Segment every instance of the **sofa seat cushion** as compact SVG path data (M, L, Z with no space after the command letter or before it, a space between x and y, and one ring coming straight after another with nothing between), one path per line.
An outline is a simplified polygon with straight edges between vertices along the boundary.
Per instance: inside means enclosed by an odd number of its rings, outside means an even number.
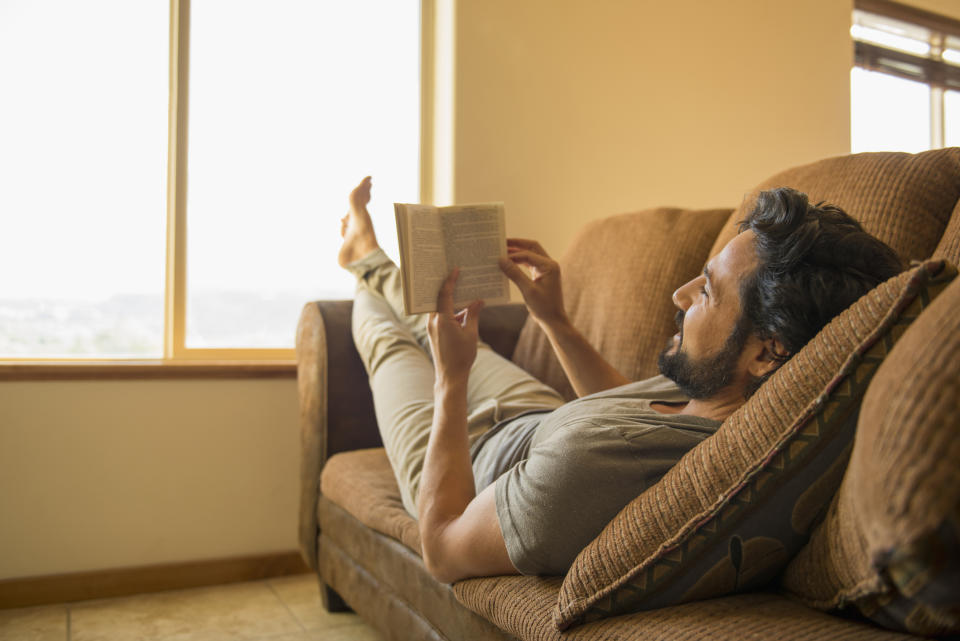
M773 593L750 593L608 618L561 632L553 624L552 613L558 597L562 579L514 576L471 579L453 584L454 593L460 602L506 631L525 641L644 640L661 640L666 641L772 639L780 641L826 639L833 641L875 640L890 641L916 638L879 629L871 625L824 614Z
M492 623L459 604L450 585L437 582L428 573L420 556L399 541L371 529L333 502L321 495L318 509L321 531L317 543L320 572L325 582L331 587L358 613L378 628L385 639L396 639L426 641L455 641L464 640L515 641L515 637L504 632ZM348 634L343 639L353 638Z
M321 474L321 493L329 500L341 507L369 528L398 540L421 556L420 537L417 523L404 508L394 474L384 449L372 448L336 454L328 460Z

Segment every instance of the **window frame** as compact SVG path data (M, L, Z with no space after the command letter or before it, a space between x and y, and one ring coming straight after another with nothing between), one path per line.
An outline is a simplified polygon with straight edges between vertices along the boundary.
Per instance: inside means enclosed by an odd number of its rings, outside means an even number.
M931 118L930 149L944 148L945 143L945 122L944 95L947 90L960 91L960 66L943 61L942 54L948 36L960 39L960 21L952 18L888 0L855 0L854 9L922 27L930 31L931 52L927 57L884 47L880 45L854 40L854 66L869 71L877 72L927 85L930 90L930 110Z
M186 346L187 215L186 206L188 166L190 23L190 0L169 0L169 78L167 164L165 280L163 322L163 352L161 358L59 357L20 357L0 358L0 380L56 380L82 378L219 378L288 376L295 372L295 348L190 348ZM448 8L449 0L420 0L420 197L422 202L432 202L436 187L443 196L453 175L443 171L435 175L434 156L447 160L446 146L453 146L448 132L434 132L434 113L447 111L448 101L440 100L435 103L437 74L448 75L449 62L437 61L434 44L438 35L445 44L448 39L435 17L439 11L443 30L452 29L452 6ZM440 91L452 91L452 85L447 78ZM441 121L449 127L449 117Z

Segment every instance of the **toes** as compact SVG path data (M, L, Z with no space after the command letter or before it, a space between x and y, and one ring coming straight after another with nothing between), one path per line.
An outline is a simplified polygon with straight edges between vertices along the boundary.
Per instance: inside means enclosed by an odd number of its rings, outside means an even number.
M350 194L350 201L353 206L358 208L363 207L370 201L370 191L372 183L371 177L367 175L361 182Z

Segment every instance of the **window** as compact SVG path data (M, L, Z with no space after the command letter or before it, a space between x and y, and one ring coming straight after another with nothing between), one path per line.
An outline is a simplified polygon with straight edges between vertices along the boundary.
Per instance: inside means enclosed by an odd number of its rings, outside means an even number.
M903 151L914 152L960 144L960 21L883 0L857 0L851 32L855 45L855 66L851 73L851 146L854 153L865 151Z
M0 359L80 358L291 359L296 324L302 304L317 298L350 298L353 284L336 264L340 217L345 213L347 193L364 175L374 175L373 213L381 243L393 257L397 253L391 201L420 201L420 3L412 0L353 0L344 3L307 0L101 0L92 4L63 0L5 0L0 5L0 78L5 88L0 119Z
M163 353L166 167L169 9L166 1L104 0L97 2L6 0L0 4L0 84L4 87L0 108L0 356L43 356L160 357Z

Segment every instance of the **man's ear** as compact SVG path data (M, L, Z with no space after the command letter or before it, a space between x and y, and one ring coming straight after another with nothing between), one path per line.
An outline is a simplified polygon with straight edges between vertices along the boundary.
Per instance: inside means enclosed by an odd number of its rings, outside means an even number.
M760 348L755 357L749 362L748 367L749 373L756 378L761 378L775 371L790 355L781 342L775 338L770 338L760 341Z

